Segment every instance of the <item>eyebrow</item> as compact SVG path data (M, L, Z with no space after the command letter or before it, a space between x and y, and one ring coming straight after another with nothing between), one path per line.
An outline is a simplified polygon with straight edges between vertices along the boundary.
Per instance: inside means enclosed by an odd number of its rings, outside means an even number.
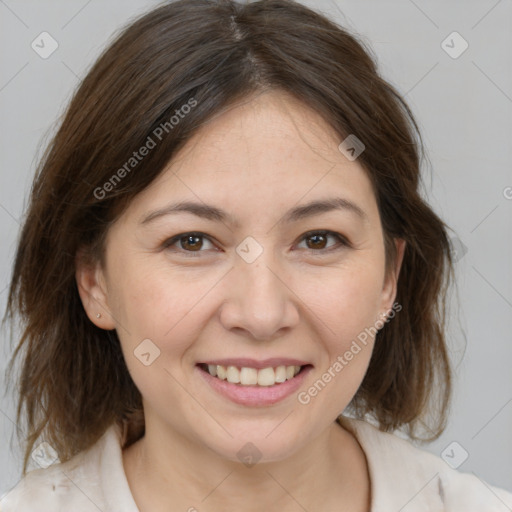
M181 201L183 202L174 203L148 213L142 219L141 224L146 224L154 220L163 216L185 212L208 220L230 224L235 227L239 226L238 221L229 213L215 206L202 203L198 203L190 201ZM367 220L368 216L361 207L347 199L339 197L335 197L321 200L316 200L289 210L278 223L291 223L299 220L335 210L347 211L354 214L362 220Z

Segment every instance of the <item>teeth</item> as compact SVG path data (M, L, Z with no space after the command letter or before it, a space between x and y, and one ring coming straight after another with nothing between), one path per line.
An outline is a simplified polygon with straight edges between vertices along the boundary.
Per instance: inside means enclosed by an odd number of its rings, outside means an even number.
M239 383L241 379L240 371L239 371L237 367L233 366L229 366L228 365L226 374L227 378L227 381L231 383Z
M258 370L254 368L244 367L240 369L234 366L225 367L221 365L208 365L208 372L213 376L222 380L226 380L231 383L247 386L251 385L270 386L284 382L292 378L299 373L301 366L279 366L275 368L270 367Z
M216 367L217 373L217 377L222 380L225 380L227 377L227 371L225 367L223 366L217 365Z
M257 374L257 381L258 385L263 386L271 386L275 384L275 372L273 368L269 367L270 368L265 368L258 371Z
M258 370L253 368L243 367L240 371L240 383L243 385L256 385L258 381Z
M281 383L285 381L287 377L286 376L286 367L284 366L278 366L275 371L275 382L277 383Z

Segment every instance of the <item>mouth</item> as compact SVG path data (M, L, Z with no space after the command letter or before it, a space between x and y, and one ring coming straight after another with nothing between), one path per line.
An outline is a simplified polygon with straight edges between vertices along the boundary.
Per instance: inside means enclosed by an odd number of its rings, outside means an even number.
M268 407L284 400L294 394L302 386L307 375L313 369L313 365L298 360L286 359L259 361L242 359L210 361L196 364L196 370L198 375L208 388L224 398L239 405L255 407Z
M248 366L222 365L201 363L197 365L201 370L208 373L217 379L241 386L253 386L268 387L283 383L292 379L311 365L279 365L274 367L270 366L261 369Z

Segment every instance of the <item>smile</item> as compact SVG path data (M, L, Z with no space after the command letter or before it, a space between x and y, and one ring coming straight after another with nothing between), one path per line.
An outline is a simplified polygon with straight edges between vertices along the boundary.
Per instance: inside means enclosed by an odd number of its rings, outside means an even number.
M276 384L282 383L295 377L300 371L302 367L294 365L287 366L281 365L274 368L270 367L260 369L249 367L243 367L239 368L235 366L209 365L201 365L203 370L208 371L212 376L233 384L239 384L243 386L255 385L262 386L272 386Z
M310 364L299 365L292 364L258 367L244 365L199 363L195 366L201 378L208 384L210 389L237 404L248 406L268 406L281 401L297 391L303 382L306 376L314 367Z

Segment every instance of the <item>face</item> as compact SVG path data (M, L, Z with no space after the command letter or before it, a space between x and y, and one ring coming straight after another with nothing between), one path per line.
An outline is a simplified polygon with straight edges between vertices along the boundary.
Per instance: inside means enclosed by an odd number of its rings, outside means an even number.
M173 159L151 186L138 195L107 235L105 266L76 271L81 297L90 319L103 329L116 328L129 371L143 397L147 432L165 431L234 461L244 443L251 441L262 453L262 460L281 460L308 444L326 430L351 401L367 370L374 342L371 328L393 304L398 266L386 277L384 241L378 209L369 179L357 161L348 161L337 148L341 141L316 113L280 92L261 94L231 108L205 125ZM172 205L187 202L197 204L196 210L170 211ZM311 203L329 201L331 206L303 207ZM353 342L366 331L366 344Z

